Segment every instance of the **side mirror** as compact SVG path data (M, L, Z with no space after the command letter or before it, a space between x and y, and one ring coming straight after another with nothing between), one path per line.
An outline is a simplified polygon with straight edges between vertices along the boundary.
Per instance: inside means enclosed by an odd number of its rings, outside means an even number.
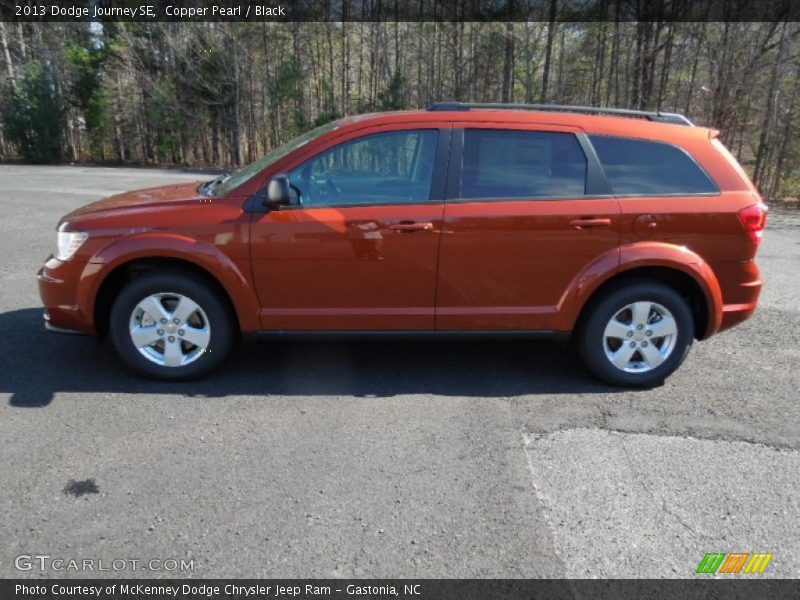
M272 208L294 204L298 204L298 195L290 183L287 175L280 174L273 177L268 184L266 195L261 202L268 208Z

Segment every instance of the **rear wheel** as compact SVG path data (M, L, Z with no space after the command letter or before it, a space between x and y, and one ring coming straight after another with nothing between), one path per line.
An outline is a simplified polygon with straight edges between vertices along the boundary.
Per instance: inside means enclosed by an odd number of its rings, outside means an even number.
M117 352L130 367L148 376L172 380L196 377L206 374L221 364L231 349L234 337L234 321L226 304L211 287L182 271L164 270L145 274L125 286L113 304L110 321L110 333Z
M694 337L694 322L687 301L673 289L659 282L646 280L634 280L608 290L592 307L578 334L579 349L586 366L599 378L616 385L639 386L651 386L661 382L679 367L688 353Z

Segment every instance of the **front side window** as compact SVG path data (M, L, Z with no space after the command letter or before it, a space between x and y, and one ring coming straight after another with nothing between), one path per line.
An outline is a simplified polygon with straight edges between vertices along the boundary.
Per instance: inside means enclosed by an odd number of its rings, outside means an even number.
M589 137L595 149L606 176L615 194L620 195L684 195L717 193L718 189L716 185L694 160L684 150L666 143L626 138L594 135Z
M467 129L464 134L461 188L461 197L465 199L552 198L565 197L579 197L585 194L587 167L587 160L574 134L558 132L478 129Z
M341 144L316 156L293 170L289 175L290 182L299 192L302 205L308 207L319 206L358 205L425 202L429 200L438 140L438 130L405 130L369 135Z

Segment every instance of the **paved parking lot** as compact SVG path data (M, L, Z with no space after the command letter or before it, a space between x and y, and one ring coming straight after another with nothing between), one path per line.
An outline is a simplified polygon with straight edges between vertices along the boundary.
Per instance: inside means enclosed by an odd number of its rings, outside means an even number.
M108 347L90 339L53 335L43 331L34 274L55 243L54 225L64 212L113 192L204 177L195 173L161 170L0 165L0 433L0 577L80 576L88 573L14 569L15 556L40 554L66 559L193 560L193 570L182 573L125 569L125 576L280 577L691 577L705 552L770 552L775 555L762 577L800 577L800 367L797 337L800 327L800 218L773 214L759 257L767 282L760 311L745 325L695 346L683 367L662 388L632 392L604 386L587 375L571 351L547 342L277 342L240 345L222 372L201 382L167 384L138 379L124 369Z

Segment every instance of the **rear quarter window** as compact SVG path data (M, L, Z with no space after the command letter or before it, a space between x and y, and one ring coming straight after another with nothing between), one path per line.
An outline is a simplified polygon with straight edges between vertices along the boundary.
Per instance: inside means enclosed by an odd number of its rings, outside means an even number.
M589 139L594 147L613 192L617 195L680 195L715 194L719 192L718 187L690 155L682 149L667 143L609 136L591 135Z

